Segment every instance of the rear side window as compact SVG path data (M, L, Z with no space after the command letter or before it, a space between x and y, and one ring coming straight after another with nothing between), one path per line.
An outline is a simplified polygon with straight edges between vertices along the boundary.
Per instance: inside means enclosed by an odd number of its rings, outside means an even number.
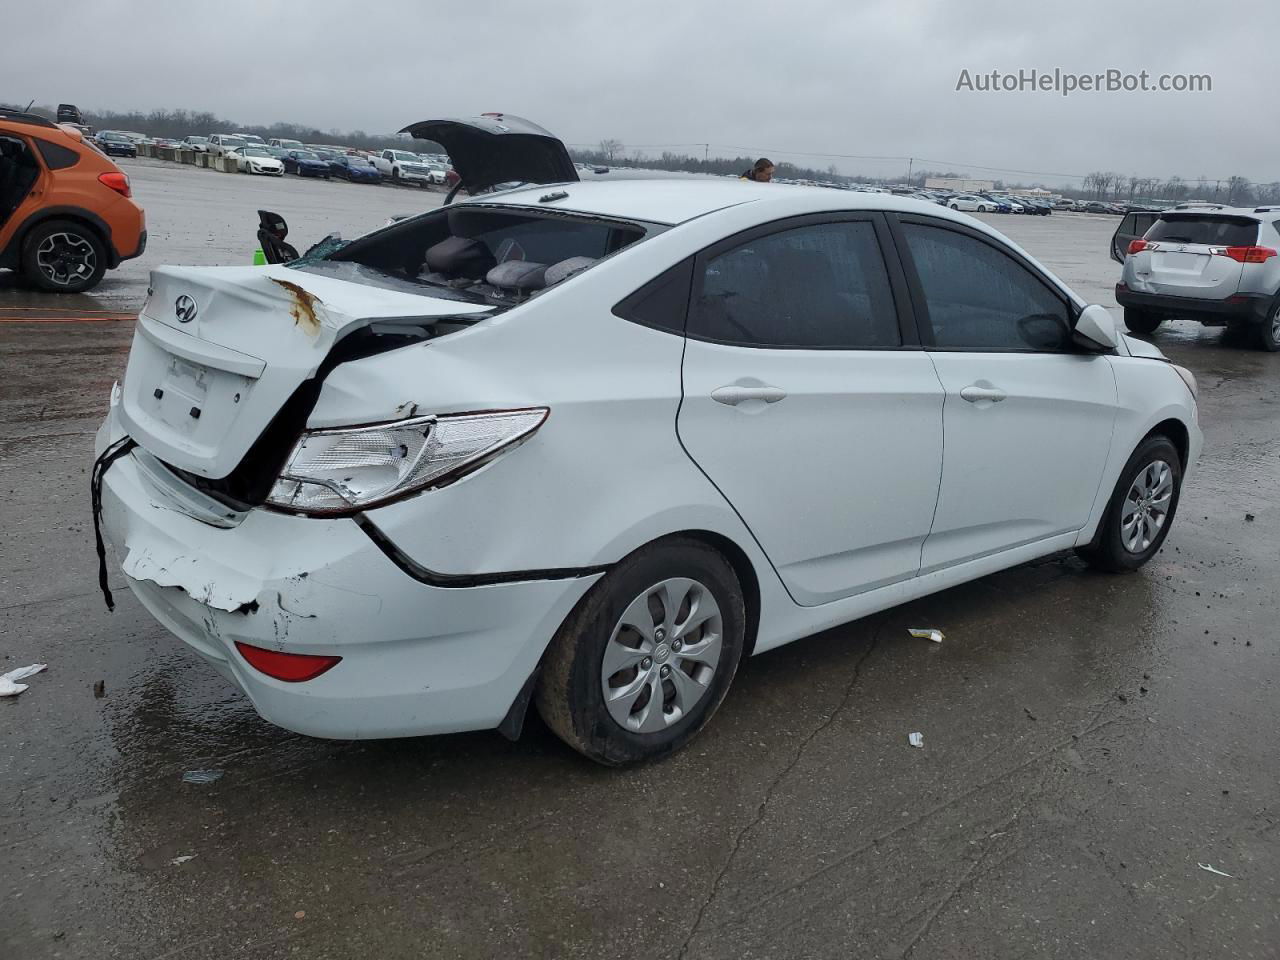
M1145 239L1220 246L1251 246L1256 244L1258 235L1258 221L1240 217L1206 215L1166 214L1155 223Z
M684 330L693 273L694 260L688 260L668 270L619 303L612 311L615 315L639 324L682 334Z
M1019 262L984 241L950 229L906 223L902 226L922 289L936 347L984 352L1015 351L1058 351L1066 348L1069 338L1069 315L1065 301Z
M53 170L65 169L76 164L80 158L79 154L75 151L55 143L35 138L35 142L40 153L43 158L48 169Z
M688 335L716 341L762 347L869 349L900 346L901 337L886 269L873 223L866 221L846 221L803 226L755 238L706 261L697 298L689 313Z

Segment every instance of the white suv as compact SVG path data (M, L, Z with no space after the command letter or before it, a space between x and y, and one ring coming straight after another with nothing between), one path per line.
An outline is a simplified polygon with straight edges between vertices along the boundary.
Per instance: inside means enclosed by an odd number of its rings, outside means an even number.
M124 377L97 438L93 501L131 590L156 617L244 692L266 719L300 733L333 738L388 737L493 728L515 737L531 699L558 735L590 758L612 765L665 754L691 739L721 703L742 657L1049 553L1073 548L1102 570L1136 570L1158 551L1175 517L1182 480L1200 450L1194 379L1146 344L1120 336L1105 308L1087 305L1013 243L973 218L893 195L688 179L578 183L564 145L530 123L509 117L416 124L411 133L446 145L468 192L513 179L551 181L434 210L284 266L155 269Z
M1212 204L1185 204L1163 212L1144 235L1130 242L1120 282L1116 288L1116 299L1124 308L1125 323L1133 332L1152 333L1167 316L1183 316L1206 325L1236 324L1252 328L1262 349L1280 351L1280 207L1231 208Z
M431 167L416 153L388 149L373 157L372 160L376 168L386 177L397 183L414 183L420 186L426 186L435 181Z

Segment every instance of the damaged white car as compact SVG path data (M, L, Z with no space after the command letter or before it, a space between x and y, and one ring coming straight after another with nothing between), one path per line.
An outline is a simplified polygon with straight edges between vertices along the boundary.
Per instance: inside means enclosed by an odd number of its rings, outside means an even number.
M1070 548L1105 570L1136 570L1159 549L1174 519L1182 480L1201 448L1193 377L1121 333L1105 308L1087 305L1030 257L981 222L932 204L878 194L691 179L579 183L565 147L547 132L510 116L416 124L407 132L445 145L469 192L514 180L542 185L478 195L280 267L159 268L97 444L95 513L133 592L156 618L240 688L267 720L303 734L337 738L389 737L492 728L517 736L531 700L559 736L592 759L614 765L665 754L691 739L717 709L743 657L1036 557Z

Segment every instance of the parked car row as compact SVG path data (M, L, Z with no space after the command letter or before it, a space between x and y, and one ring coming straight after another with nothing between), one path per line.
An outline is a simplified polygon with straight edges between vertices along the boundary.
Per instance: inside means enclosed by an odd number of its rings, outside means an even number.
M384 180L423 187L449 185L457 180L446 155L387 149L375 154L346 147L306 144L294 139L276 138L267 141L258 135L242 132L187 136L181 139L151 138L129 131L104 130L92 136L92 142L107 156L137 157L139 145L185 149L217 157L230 156L235 157L240 173L281 176L287 173L304 177L339 178L355 183L378 183Z
M985 193L959 194L928 190L915 191L911 196L946 207L952 210L964 212L1029 214L1047 216L1053 212L1053 204L1049 199L997 193Z

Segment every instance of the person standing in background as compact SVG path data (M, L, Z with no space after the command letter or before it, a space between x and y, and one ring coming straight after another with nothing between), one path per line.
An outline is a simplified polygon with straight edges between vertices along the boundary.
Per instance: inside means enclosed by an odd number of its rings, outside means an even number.
M768 159L763 157L758 159L750 169L740 175L740 179L758 182L770 182L774 173L775 165Z

